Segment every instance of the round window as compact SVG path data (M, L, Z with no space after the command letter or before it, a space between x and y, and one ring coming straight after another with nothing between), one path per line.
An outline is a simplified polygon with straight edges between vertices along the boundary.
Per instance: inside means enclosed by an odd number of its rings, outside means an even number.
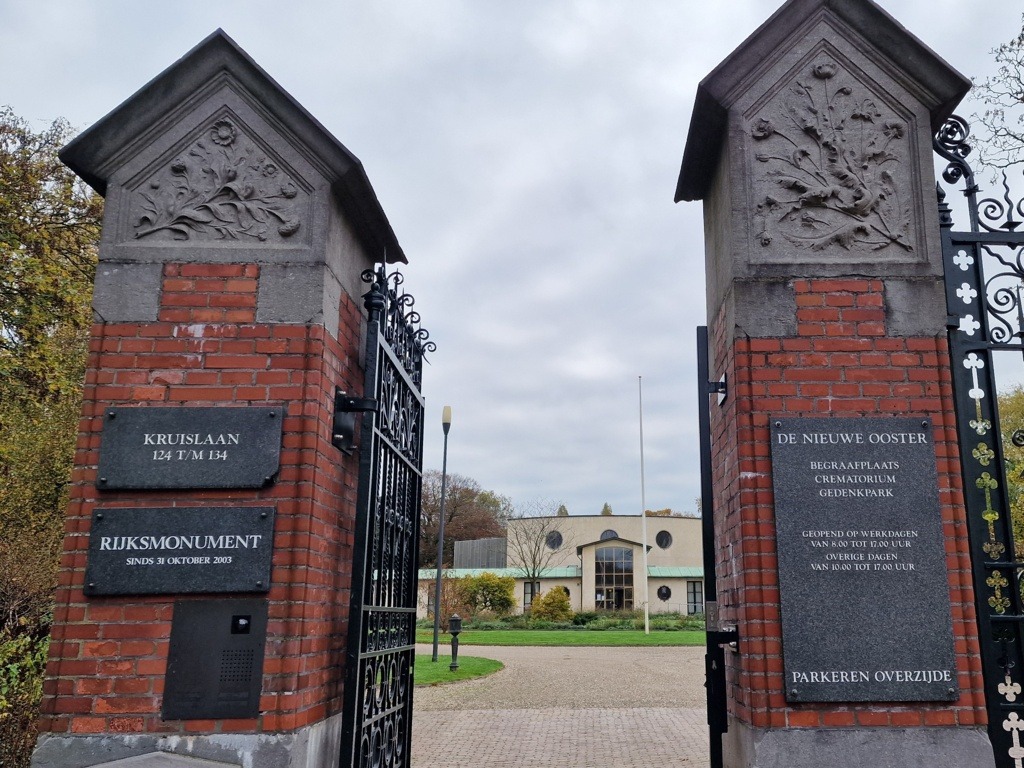
M673 541L672 535L667 530L661 530L656 536L656 544L662 549L667 549L672 545Z
M548 532L545 542L547 547L552 550L557 550L563 545L563 539L562 535L558 530Z
M665 601L669 600L671 596L671 590L668 586L664 586L659 587L657 591L657 595L660 600Z
M616 531L612 529L607 529L602 532L600 536L600 540L603 541L611 539L618 538L618 535Z

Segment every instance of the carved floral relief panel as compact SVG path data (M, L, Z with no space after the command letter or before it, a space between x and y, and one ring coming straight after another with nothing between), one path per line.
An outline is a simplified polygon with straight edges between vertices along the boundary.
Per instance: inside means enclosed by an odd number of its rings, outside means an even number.
M748 121L747 128L753 155L750 166L754 199L754 257L765 261L791 261L819 257L811 252L834 252L838 258L859 253L914 261L916 244L912 214L912 151L908 121L828 55L821 54L805 67Z
M193 142L162 165L131 194L129 236L138 242L166 242L172 240L200 242L235 241L283 243L296 239L303 225L302 215L308 195L277 159L273 157L248 136L236 118L226 114L212 121Z

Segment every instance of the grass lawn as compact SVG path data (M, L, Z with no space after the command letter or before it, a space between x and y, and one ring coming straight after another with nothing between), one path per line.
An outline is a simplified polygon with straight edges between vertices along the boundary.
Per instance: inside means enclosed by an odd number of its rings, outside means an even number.
M430 686L485 676L503 669L504 665L499 661L486 658L460 655L458 660L459 668L453 672L449 668L451 656L438 654L438 662L432 662L431 658L432 654L416 654L414 677L416 686Z
M640 630L466 630L459 635L460 645L523 646L703 646L706 641L704 631L694 630L668 631L653 631L647 636ZM417 643L433 643L433 630L417 630ZM446 648L450 642L450 635L442 635L441 642Z

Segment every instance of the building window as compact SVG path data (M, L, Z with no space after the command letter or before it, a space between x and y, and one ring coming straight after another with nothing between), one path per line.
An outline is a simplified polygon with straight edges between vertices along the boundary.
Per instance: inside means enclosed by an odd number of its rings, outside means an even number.
M656 542L659 548L666 549L672 545L673 541L671 533L666 530L662 530L657 533L656 538Z
M687 614L704 613L703 585L702 582L698 581L687 581Z
M595 603L597 609L612 610L633 610L633 549L625 547L603 547L596 550L595 557Z
M617 532L613 529L606 529L601 533L600 538L601 541L605 541L611 539L618 538Z
M524 610L528 609L532 604L534 598L539 596L541 591L539 582L526 581L524 584L524 597L523 602Z
M562 534L558 531L550 531L547 535L545 541L547 547L552 550L557 550L562 546L563 542Z
M657 593L658 598L662 601L668 601L671 597L672 592L668 586L663 585L658 588Z

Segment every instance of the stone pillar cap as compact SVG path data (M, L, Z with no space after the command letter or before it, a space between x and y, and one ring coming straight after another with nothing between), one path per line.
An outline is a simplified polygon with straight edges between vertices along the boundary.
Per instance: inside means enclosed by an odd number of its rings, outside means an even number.
M212 90L227 82L246 100L252 104L284 134L306 149L307 155L329 182L333 191L353 225L357 236L369 253L386 255L386 262L408 262L359 160L272 78L222 30L218 29L134 94L63 148L60 153L60 159L100 194L106 195L107 183L112 174L151 140L153 135L201 100Z
M837 19L862 38L865 44L889 64L892 72L907 79L913 90L919 93L930 112L933 132L938 129L971 87L971 81L953 68L872 0L789 0L702 80L698 87L675 196L675 202L704 199L708 191L725 141L728 109L749 86L752 75L774 60L823 15Z

